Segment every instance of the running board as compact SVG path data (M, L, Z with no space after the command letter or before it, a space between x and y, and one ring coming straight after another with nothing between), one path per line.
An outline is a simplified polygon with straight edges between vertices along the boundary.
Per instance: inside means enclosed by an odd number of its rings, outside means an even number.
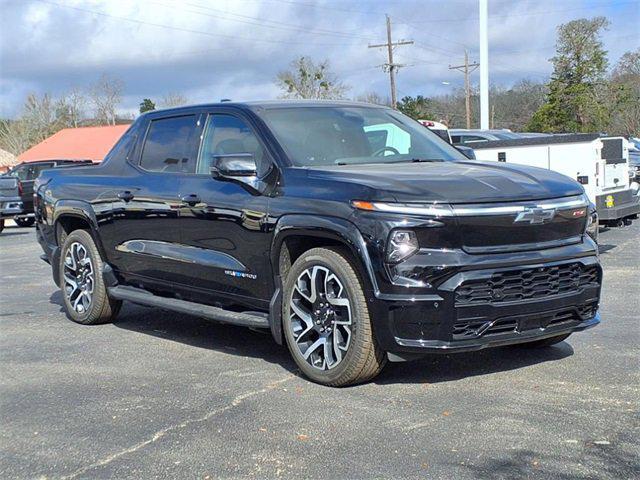
M132 287L124 286L115 286L107 289L109 297L119 300L126 300L135 303L206 318L220 322L242 326L256 328L269 328L270 326L267 313L255 312L235 312L216 307L178 299L158 296L144 290Z

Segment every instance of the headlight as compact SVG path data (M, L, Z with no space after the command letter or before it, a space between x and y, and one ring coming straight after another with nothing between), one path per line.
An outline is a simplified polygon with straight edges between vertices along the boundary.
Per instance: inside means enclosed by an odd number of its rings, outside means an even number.
M598 241L598 236L599 228L598 221L598 216L597 212L593 211L589 214L587 221L586 233L597 243Z
M387 249L386 258L389 263L398 263L408 258L419 250L418 241L415 232L408 230L395 230L390 233L387 245Z

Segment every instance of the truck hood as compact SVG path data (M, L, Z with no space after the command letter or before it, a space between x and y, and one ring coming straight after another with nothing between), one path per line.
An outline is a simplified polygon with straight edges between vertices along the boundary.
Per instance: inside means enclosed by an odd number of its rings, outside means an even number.
M371 188L374 194L371 200L405 202L439 202L455 204L460 203L499 202L548 199L581 194L584 190L580 184L568 177L549 170L512 164L499 164L495 162L467 161L369 164L317 167L309 169L309 177L330 181L353 183Z

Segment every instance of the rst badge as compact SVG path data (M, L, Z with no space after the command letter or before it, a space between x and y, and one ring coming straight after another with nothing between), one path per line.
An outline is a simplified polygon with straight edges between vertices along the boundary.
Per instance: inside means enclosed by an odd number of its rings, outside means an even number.
M242 272L231 270L226 270L223 272L227 275L240 278L245 278L254 280L258 278L256 274Z
M526 208L515 217L514 223L520 223L522 222L532 224L541 224L547 221L550 221L554 218L556 211L555 209L531 208Z

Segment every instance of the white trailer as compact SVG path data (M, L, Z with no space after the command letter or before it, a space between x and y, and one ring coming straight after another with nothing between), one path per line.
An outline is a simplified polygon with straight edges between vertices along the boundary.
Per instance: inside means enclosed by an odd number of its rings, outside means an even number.
M573 178L582 184L588 197L596 206L601 222L609 224L628 223L640 213L640 196L634 194L630 188L628 143L623 137L601 137L595 134L571 134L484 142L472 145L477 159L526 165L549 169Z

